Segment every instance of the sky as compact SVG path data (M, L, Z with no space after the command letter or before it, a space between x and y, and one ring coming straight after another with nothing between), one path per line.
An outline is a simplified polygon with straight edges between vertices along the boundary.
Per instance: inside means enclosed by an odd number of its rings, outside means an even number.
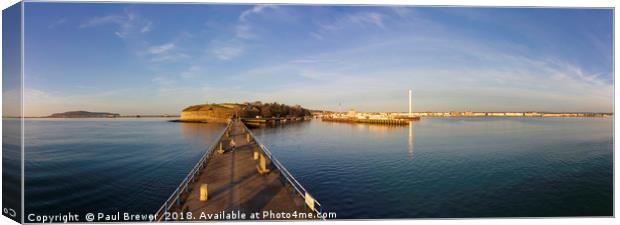
M2 113L3 117L16 117L21 115L21 66L20 62L21 56L21 45L19 44L21 39L21 25L20 20L21 16L21 8L19 4L16 4L3 10L2 18L2 53L3 57L2 66Z
M58 112L77 110L112 112L124 114L178 114L185 106L207 103L259 101L301 105L311 109L342 111L353 109L366 112L408 110L408 90L413 89L413 111L524 111L613 112L613 13L612 9L419 7L278 5L45 3L30 2L25 5L24 115L43 116Z

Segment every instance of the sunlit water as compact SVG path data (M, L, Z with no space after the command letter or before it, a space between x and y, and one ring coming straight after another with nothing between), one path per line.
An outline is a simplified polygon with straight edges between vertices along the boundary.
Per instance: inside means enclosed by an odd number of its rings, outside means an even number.
M72 212L76 213L97 212L114 213L118 212L154 213L171 194L224 127L218 124L178 123L168 122L164 119L32 119L25 122L25 137L26 213Z
M527 217L550 216L611 216L613 208L613 120L600 118L424 118L411 126L399 127L374 125L333 123L316 121L256 130L257 135L328 211L336 212L339 218L481 217L499 217L514 216Z
M336 212L339 218L479 217L528 216L611 216L613 207L613 140L612 119L590 118L424 118L410 126L399 127L359 124L330 123L317 120L255 129L256 134L294 175L323 205L325 210ZM224 127L216 124L171 123L161 119L34 119L26 121L26 211L44 213L69 212L154 212L172 192Z

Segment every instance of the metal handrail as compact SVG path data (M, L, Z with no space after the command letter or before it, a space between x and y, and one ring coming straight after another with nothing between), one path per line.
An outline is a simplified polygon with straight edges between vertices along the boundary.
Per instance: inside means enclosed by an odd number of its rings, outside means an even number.
M293 187L297 194L299 194L304 200L307 192L311 196L312 196L295 178L276 158L266 146L250 131L244 123L243 126L248 133L250 135L266 154L277 169L281 171L281 175L283 175L286 179ZM313 211L320 215L322 211L321 204L317 200L312 197L314 202L314 207ZM326 220L322 216L321 219Z
M232 126L232 121L229 121L227 125L222 132L218 137L218 141L212 144L203 155L196 165L192 169L175 190L159 209L155 214L157 221L161 221L163 218L163 214L169 210L175 203L180 197L182 193L188 189L190 182L193 182L196 175L207 162L210 158L214 150L228 130Z

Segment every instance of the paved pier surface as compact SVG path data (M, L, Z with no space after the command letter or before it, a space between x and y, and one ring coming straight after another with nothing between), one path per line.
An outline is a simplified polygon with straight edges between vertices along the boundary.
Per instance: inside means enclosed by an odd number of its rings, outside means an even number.
M182 202L180 209L176 207L172 211L192 212L195 218L204 213L215 213L239 211L247 214L272 210L276 212L310 212L303 199L293 191L290 187L283 184L280 172L275 166L269 173L261 175L257 170L257 160L253 159L254 150L261 150L255 141L248 142L248 137L243 124L236 120L231 126L229 134L222 138L226 151L222 154L214 152L207 165L197 177L196 181L190 185L190 191L181 196ZM200 187L203 183L208 185L208 201L199 201ZM236 143L236 148L232 151L229 145L231 137Z

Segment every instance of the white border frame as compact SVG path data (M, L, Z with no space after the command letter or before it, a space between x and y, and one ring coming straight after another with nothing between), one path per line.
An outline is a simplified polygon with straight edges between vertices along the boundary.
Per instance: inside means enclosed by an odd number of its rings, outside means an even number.
M429 6L460 6L527 7L577 7L596 8L601 7L610 8L614 8L614 90L615 90L615 69L617 62L615 61L616 45L618 37L615 33L618 24L615 15L615 7L619 3L615 1L597 0L507 0L501 1L481 0L382 0L288 0L271 1L261 0L219 0L215 1L195 0L135 0L131 1L113 0L60 0L64 2L83 2L102 3L106 2L159 3L232 3L265 4L272 3L295 4L353 5L406 5ZM332 221L329 223L348 224L369 224L376 223L407 224L414 222L418 224L462 224L466 225L471 224L519 224L526 223L534 225L539 224L560 224L564 225L583 224L613 224L617 218L561 218L529 219L517 218L515 219L410 219L388 220L366 220ZM615 129L620 122L614 119L614 216L619 212L616 202L618 187L617 179L615 177L619 173L619 169L615 164L618 160L618 154L615 154L617 147L615 141L619 135L615 133ZM18 2L17 0L5 0L0 2L0 7L4 9ZM15 222L3 216L0 216L0 223L6 224ZM618 109L618 100L615 96L615 91L614 92L614 112L620 112ZM47 0L25 0L28 2L54 2ZM235 222L235 224L256 224L256 222ZM24 71L24 56L22 53L22 74ZM282 222L266 222L266 224L282 224ZM22 38L24 33L23 24L23 10L22 13ZM318 222L294 222L298 224L315 223ZM194 223L177 223L180 224L196 224ZM22 75L22 90L24 84ZM23 98L22 100L22 114L23 112ZM23 174L23 160L22 162L22 176ZM231 223L229 222L215 222L218 223ZM23 39L22 41L22 51L23 53ZM24 186L22 177L22 188ZM1 80L0 82L0 92L1 90ZM0 163L0 173L1 171L1 161ZM0 105L2 100L0 97Z

